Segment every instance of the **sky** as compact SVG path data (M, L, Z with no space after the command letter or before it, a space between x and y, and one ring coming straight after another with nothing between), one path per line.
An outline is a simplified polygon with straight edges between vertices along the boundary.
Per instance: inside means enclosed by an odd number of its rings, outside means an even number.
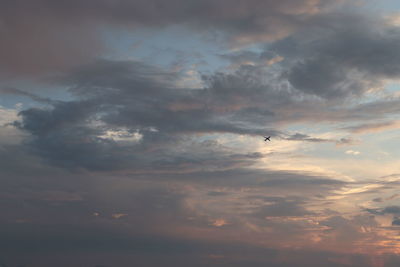
M142 266L249 267L394 267L400 265L400 4L393 0L119 0L0 0L0 267L48 267L52 266L119 267ZM264 136L271 136L271 141L264 141Z

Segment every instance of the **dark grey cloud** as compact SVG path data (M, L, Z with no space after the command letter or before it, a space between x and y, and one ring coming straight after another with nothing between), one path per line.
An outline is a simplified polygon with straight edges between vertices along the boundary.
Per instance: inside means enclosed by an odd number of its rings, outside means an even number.
M240 56L240 62L255 60L255 65L240 64L236 71L229 73L220 73L203 77L208 87L212 89L212 98L215 103L229 105L232 116L246 124L253 122L260 124L273 123L325 122L358 123L365 121L366 125L373 124L389 115L399 113L399 101L397 97L379 99L365 103L359 103L358 98L371 88L360 84L362 89L357 96L345 87L339 86L344 93L336 94L329 84L319 85L313 89L331 91L335 96L323 96L316 92L305 92L290 84L285 73L292 68L295 63L319 53L316 47L309 55L299 50L297 56L281 54L287 58L275 64L271 67L253 58L261 57L260 53L251 52L238 55L234 53L232 57ZM284 138L295 139L305 141L325 141L321 139L289 133L280 137ZM338 145L352 144L354 140L350 137L344 137L337 140L324 140L334 142ZM351 82L358 83L363 83L371 78L350 77ZM280 48L285 45L279 44L290 41L284 40L273 44ZM344 68L338 63L335 67L339 69ZM308 77L306 81L313 82L312 77ZM302 40L296 40L301 44ZM377 76L376 81L381 80ZM327 80L322 79L323 84ZM303 49L307 49L305 44ZM371 73L368 77L373 77ZM273 49L269 48L268 52Z
M380 20L352 13L344 13L328 15L317 19L306 31L298 33L272 45L271 49L288 60L290 66L285 76L294 87L306 93L315 95L325 98L340 98L352 95L358 96L372 87L380 85L378 80L388 78L396 78L400 75L398 60L400 56L396 48L400 38L399 29Z
M189 252L194 249L190 244L197 246L195 241L176 240L160 236L135 235L134 237L129 237L123 232L116 230L108 229L98 225L68 225L58 224L56 225L42 224L20 223L22 224L14 224L2 225L4 237L0 244L3 250L13 251L18 251L26 253L27 251L36 252L77 251L82 250L88 253L92 251L125 251L151 253L168 253ZM201 244L197 249L201 249Z
M292 267L321 266L335 267L346 266L339 260L344 258L354 266L373 266L369 261L368 257L360 254L349 255L339 253L322 251L318 252L296 249L276 249L246 244L239 241L224 242L218 241L210 242L199 240L150 235L140 235L133 237L124 235L117 231L107 231L99 227L78 227L63 225L56 227L50 227L28 224L30 225L9 225L1 230L5 235L0 244L7 253L3 257L2 261L9 266L23 265L37 267L57 266L66 267L71 265L102 266L129 266L134 262L146 267L159 266L179 266L183 264L194 266L230 266L239 267L250 266ZM19 242L9 238L10 233L20 236ZM392 262L398 262L398 257L393 257Z
M381 211L385 214L387 213L392 214L400 214L400 206L390 206L386 207Z
M293 87L309 95L313 95L327 99L343 98L351 96L359 96L372 87L380 87L382 79L396 79L399 75L397 44L400 37L398 27L391 25L378 16L371 17L360 13L339 11L315 16L307 22L307 27L282 40L270 44L264 53L259 54L249 51L232 53L223 57L237 64L245 64L249 61L253 64L265 64L267 60L281 55L282 77L288 80Z
M300 200L293 200L282 198L275 198L270 200L268 204L260 207L253 213L253 215L261 218L270 217L294 216L300 216L298 217L314 214L306 209L301 205L305 203Z
M400 225L400 219L397 217L395 217L392 222L392 224L393 226L398 225Z
M189 177L186 173L179 173L165 174L158 179L164 179L178 181L189 181L205 185L212 185L217 187L238 188L261 188L271 193L299 196L299 194L305 196L314 196L319 193L322 198L333 190L337 190L347 185L347 182L331 177L320 175L314 173L290 171L275 171L264 169L259 170L246 167L243 168L239 167L225 170L217 169L212 170L192 172Z
M310 137L309 135L298 133L296 133L286 138L286 140L295 141L300 141L317 142L315 143L324 142L329 142L333 141L329 139L317 138Z
M187 262L196 261L199 265L232 266L243 266L252 263L261 266L281 266L280 259L274 257L282 251L256 246L251 246L225 238L199 238L180 234L179 229L201 229L212 231L207 217L215 214L211 211L190 208L193 192L196 196L200 192L189 187L206 187L205 194L219 185L229 190L237 190L233 196L229 194L214 196L221 205L230 204L229 198L242 196L239 192L241 187L252 188L259 193L263 180L276 179L275 185L263 187L275 195L280 193L280 188L285 188L293 194L302 197L290 196L270 197L266 194L260 196L261 205L252 209L247 209L247 214L240 214L245 210L246 202L242 202L240 206L234 203L235 211L233 215L259 222L262 216L299 216L306 211L304 207L308 194L303 188L323 194L328 191L339 186L326 182L307 183L302 187L301 179L318 179L301 173L270 172L250 170L237 171L232 170L203 172L187 174L165 173L144 175L133 180L131 175L107 173L103 175L99 172L68 172L42 164L40 160L25 153L21 159L16 151L25 147L9 147L0 157L7 159L1 163L2 178L0 194L2 215L0 226L3 238L0 245L6 253L5 262L10 265L22 264L35 266L36 262L40 262L40 266L54 266L55 262L83 264L89 265L102 264L113 266L128 266L132 262L143 261L146 266L156 266L163 262L174 265L183 262L182 254L186 255ZM279 234L286 233L298 236L300 227L292 222L277 230ZM225 227L220 231L236 231L241 220L232 220L232 226ZM290 179L298 179L292 186L284 183ZM128 214L118 219L113 218L112 214ZM248 154L249 159L262 156L258 154ZM226 211L222 210L216 216L225 216ZM243 155L233 154L232 157L242 159ZM266 222L275 229L277 223ZM249 211L261 213L249 216ZM213 234L217 237L220 233L217 229ZM177 235L186 237L183 239L172 237ZM274 259L265 259L266 253ZM272 203L269 208L262 204ZM71 259L66 262L63 257ZM255 199L247 198L247 202ZM295 266L294 262L287 265Z
M282 137L282 139L292 141L302 141L314 143L333 143L337 145L338 146L352 145L355 141L351 138L342 138L338 139L326 138L318 138L310 136L306 134L298 133L294 133L296 134L290 134L285 137Z
M379 215L391 214L396 215L400 215L400 206L396 206L394 205L392 206L388 206L383 208L369 209L364 209L367 211L372 214Z
M63 173L63 171L46 165L42 163L40 159L29 153L25 146L17 145L2 145L0 148L0 156L2 159L0 163L1 172L4 177L10 177L9 184L10 185L15 183L18 184L18 180L24 178L28 180L31 179L33 180L38 177L47 177L53 175L57 176Z
M383 199L379 197L377 198L375 198L371 201L378 202L383 202Z
M345 218L339 215L335 216L332 216L319 223L330 228L325 232L329 233L326 241L330 239L334 239L334 241L337 245L348 246L349 248L353 245L350 243L356 240L362 240L366 237L360 229L363 227L377 227L378 225L373 215L359 215L352 218ZM368 236L374 237L373 232ZM350 240L353 240L349 243L349 242Z
M154 163L161 169L171 167L196 165L205 162L224 168L232 164L254 160L264 155L258 154L241 155L233 153L229 155L219 144L211 141L197 144L189 137L193 134L220 133L229 133L258 135L267 134L275 136L280 132L264 126L258 126L255 121L244 124L242 119L234 113L242 108L240 103L235 103L234 98L242 98L246 101L244 93L237 89L226 88L230 94L225 98L219 92L225 88L217 87L215 79L208 89L180 89L173 86L178 74L166 72L140 63L101 60L96 64L81 68L62 81L69 85L77 100L54 102L46 108L31 108L20 112L21 122L14 122L15 126L32 134L32 138L28 142L31 146L32 151L58 165L71 168L79 166L90 169L118 169L127 166L154 169ZM124 137L137 134L138 142L121 142L107 137L107 132L125 130ZM179 156L177 146L182 150ZM246 104L244 109L247 110L250 104ZM221 161L221 156L226 159ZM195 154L190 153L197 150Z

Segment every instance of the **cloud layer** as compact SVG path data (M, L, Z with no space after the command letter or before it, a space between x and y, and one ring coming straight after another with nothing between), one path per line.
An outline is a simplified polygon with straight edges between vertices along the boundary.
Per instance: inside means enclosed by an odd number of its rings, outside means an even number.
M189 26L201 31L224 31L234 43L250 43L254 41L268 41L282 38L295 30L311 17L321 12L337 0L328 0L320 1L308 0L294 1L286 0L278 2L253 0L249 1L237 0L233 2L224 0L212 1L187 1L177 0L166 2L158 0L144 1L133 0L113 1L87 1L83 2L74 0L67 2L42 0L33 2L24 0L18 1L4 0L0 2L1 16L0 32L3 41L0 47L1 71L7 74L35 74L58 71L87 62L105 51L104 39L101 33L108 28L133 30L144 27L157 28L162 28L166 26L180 24Z
M0 85L0 206L2 213L0 220L0 246L5 252L0 264L27 266L131 266L132 262L141 266L352 266L384 267L399 266L397 230L400 224L398 158L396 129L400 107L400 99L394 88L400 74L399 28L384 16L339 0L262 1L258 0L150 1L0 1L0 35L4 41L0 45L0 73L5 78ZM132 42L132 35L139 33L159 35L160 45L138 49L127 61L116 58L114 53L126 53L117 49ZM203 37L197 47L184 46L185 40L171 40L163 35L172 29ZM179 68L162 57L176 45ZM146 58L146 52L156 50L158 46L166 50ZM107 47L110 36L118 36L115 47ZM196 81L187 89L185 81L194 77ZM263 136L271 136L271 141L263 142ZM209 46L218 47L210 53ZM392 82L392 90L385 88Z

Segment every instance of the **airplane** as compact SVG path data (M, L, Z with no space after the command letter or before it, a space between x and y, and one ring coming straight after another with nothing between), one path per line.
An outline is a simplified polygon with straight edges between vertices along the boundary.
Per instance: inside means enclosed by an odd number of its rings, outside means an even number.
M266 137L268 136L264 136L265 140L263 141L268 141L266 140L271 141L270 138L271 136Z

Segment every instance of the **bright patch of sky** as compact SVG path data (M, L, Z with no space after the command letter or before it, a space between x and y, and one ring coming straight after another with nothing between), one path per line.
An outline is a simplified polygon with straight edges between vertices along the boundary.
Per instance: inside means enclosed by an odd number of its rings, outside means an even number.
M108 56L113 59L126 60L136 60L150 63L154 65L159 65L165 67L173 67L177 70L189 68L194 65L199 72L212 72L224 66L223 62L219 59L218 55L224 48L222 42L218 41L218 33L215 34L214 40L210 40L209 34L190 31L180 26L175 26L156 30L145 29L147 30L136 30L129 32L122 30L116 31L114 30L105 32L105 38L112 53Z
M400 83L396 83L392 82L394 83L390 83L385 86L385 90L390 93L399 95L400 97Z
M370 0L372 1L367 1L367 7L373 8L374 10L381 9L385 11L393 11L398 12L398 11L400 8L400 2L397 0L390 0L380 1Z
M3 88L11 88L19 90L24 92L31 93L37 96L42 98L46 98L54 100L60 100L65 101L72 100L73 96L68 92L68 88L64 86L58 85L56 82L52 83L42 83L38 81L34 81L27 79L13 79L0 82L0 86ZM45 104L35 101L28 96L21 95L15 94L3 94L0 98L0 105L7 108L14 108L16 103L20 103L24 108L28 108L33 107L42 106Z

